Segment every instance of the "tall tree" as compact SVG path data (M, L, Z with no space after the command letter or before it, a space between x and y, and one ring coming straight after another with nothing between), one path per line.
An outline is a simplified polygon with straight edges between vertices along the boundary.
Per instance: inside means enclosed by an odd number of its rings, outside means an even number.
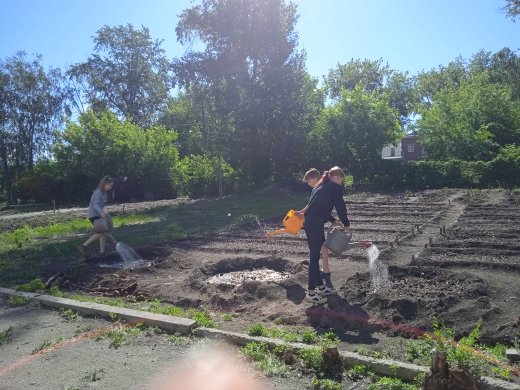
M324 109L316 126L310 135L310 141L314 147L314 158L313 165L324 162L329 166L333 164L343 166L357 180L362 180L377 173L381 159L381 150L386 145L395 143L403 134L398 122L398 110L390 107L387 93L380 94L375 91L369 92L363 90L361 86L357 86L353 91L344 89L338 102Z
M33 168L37 158L48 154L50 147L55 142L55 130L61 126L62 120L62 115L66 112L70 113L65 104L68 97L68 90L63 83L63 78L59 69L50 69L46 72L41 63L41 56L36 55L31 59L27 58L26 52L21 52L0 62L0 71L4 80L1 106L3 113L2 124L2 135L0 144L6 189L9 190L13 177L19 175L27 169Z
M520 0L506 0L506 4L502 10L505 12L507 17L511 18L511 19L514 23L516 19L520 14Z
M296 6L283 0L202 0L201 3L183 11L176 29L178 42L190 47L198 38L206 46L203 52L189 51L182 58L174 60L174 70L181 85L201 85L205 93L213 97L213 113L225 127L232 121L234 131L228 142L231 146L230 162L241 171L252 185L259 185L277 175L282 176L290 173L299 157L297 153L287 154L287 142L292 142L292 151L303 150L306 130L302 132L302 125L306 120L307 112L296 105L304 104L309 82L315 83L305 75L304 62L305 56L297 53L297 35L294 29L297 19ZM274 142L285 147L283 159L277 152L278 161L273 160L270 147Z
M165 51L161 47L162 41L157 40L153 41L147 28L143 27L139 31L130 24L124 26L113 27L105 26L99 30L94 38L94 52L85 62L74 65L66 73L77 81L78 85L83 86L86 99L91 108L96 112L101 112L108 108L114 110L118 115L131 120L138 125L146 127L150 126L156 118L159 112L163 112L171 85L170 63L164 55Z

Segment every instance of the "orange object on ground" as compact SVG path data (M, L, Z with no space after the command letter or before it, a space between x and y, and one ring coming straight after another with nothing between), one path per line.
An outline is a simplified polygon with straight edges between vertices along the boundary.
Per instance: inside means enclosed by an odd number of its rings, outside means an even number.
M283 219L283 223L285 227L284 229L280 229L275 231L271 233L267 233L267 238L269 238L276 234L283 233L297 234L302 227L304 220L300 216L296 214L294 210L290 210Z

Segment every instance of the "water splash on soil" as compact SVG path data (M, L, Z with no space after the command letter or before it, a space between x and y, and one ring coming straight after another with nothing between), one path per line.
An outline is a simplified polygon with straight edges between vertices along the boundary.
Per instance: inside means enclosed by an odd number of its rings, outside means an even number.
M261 270L245 271L241 271L233 272L222 274L218 274L208 279L208 283L213 284L223 283L238 286L246 281L279 281L290 277L290 274L286 272L278 272L273 270L267 269L259 269Z
M115 248L118 254L119 254L123 261L121 268L130 268L138 266L142 266L146 263L137 253L133 248L126 244L118 242Z
M388 268L379 258L379 250L376 245L373 244L367 248L367 252L369 259L369 269L371 274L372 280L372 285L374 292L382 292L389 291L392 286L389 276Z

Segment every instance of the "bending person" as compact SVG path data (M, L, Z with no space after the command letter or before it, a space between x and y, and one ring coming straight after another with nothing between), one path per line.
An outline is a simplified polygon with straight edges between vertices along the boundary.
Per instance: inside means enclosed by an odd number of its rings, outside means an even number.
M318 183L304 215L304 228L307 238L310 253L308 290L306 294L305 301L313 303L320 304L328 302L326 297L337 292L329 287L324 286L320 274L319 264L321 247L325 240L324 225L327 221L337 223L336 219L331 216L332 210L335 208L339 218L343 224L346 232L350 232L350 221L348 220L346 207L343 199L342 186L345 175L342 169L338 167L334 167L324 173Z

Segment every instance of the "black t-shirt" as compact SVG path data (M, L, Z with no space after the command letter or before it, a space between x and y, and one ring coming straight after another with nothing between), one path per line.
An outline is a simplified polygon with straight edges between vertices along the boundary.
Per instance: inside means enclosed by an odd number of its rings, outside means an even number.
M344 226L350 226L350 222L347 216L347 212L344 200L343 201L342 186L333 182L329 182L315 189L306 212L305 211L305 216L314 216L326 221L334 222L335 220L331 215L333 208L335 208L340 219Z

